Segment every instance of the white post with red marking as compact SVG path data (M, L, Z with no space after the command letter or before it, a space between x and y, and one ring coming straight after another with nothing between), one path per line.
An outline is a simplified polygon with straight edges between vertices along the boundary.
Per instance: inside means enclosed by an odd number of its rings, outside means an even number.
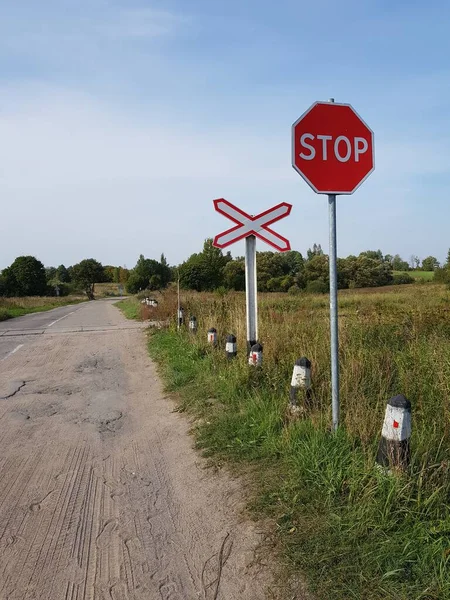
M246 292L247 338L247 356L250 356L252 347L258 342L257 293L256 242L257 237L281 252L285 252L291 249L289 241L268 226L290 214L293 205L283 202L255 216L248 214L223 198L213 200L215 210L234 222L235 226L219 234L214 238L213 245L222 249L237 241L245 238L245 270Z
M411 416L411 402L401 394L389 399L386 409L376 461L379 465L388 469L392 468L397 469L404 469L409 466L410 458Z

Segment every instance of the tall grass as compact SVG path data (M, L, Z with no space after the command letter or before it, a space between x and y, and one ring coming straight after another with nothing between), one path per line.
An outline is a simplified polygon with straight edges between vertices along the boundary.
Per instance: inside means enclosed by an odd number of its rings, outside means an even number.
M68 305L82 302L87 300L86 297L76 296L52 297L13 297L12 298L0 297L0 321L1 321L31 313L37 312L41 312Z
M430 285L360 293L352 291L340 294L340 355L342 427L336 435L331 433L328 297L320 296L261 295L259 305L260 338L264 346L264 363L261 370L249 369L245 360L245 302L243 294L187 294L182 300L188 314L195 314L200 328L196 337L172 329L158 332L150 337L150 352L159 361L169 389L181 393L180 408L197 415L196 436L198 446L213 460L253 465L254 485L251 502L254 512L273 518L281 548L290 570L303 570L318 598L384 600L450 599L450 479L449 474L450 418L450 295L442 286ZM374 461L387 399L398 393L406 394L413 406L412 464L408 472L390 476L378 469ZM295 360L304 354L313 364L313 406L303 420L291 421L286 416L290 380ZM229 332L237 336L240 356L230 364L224 357L224 339ZM206 332L213 325L219 330L220 350L207 347Z

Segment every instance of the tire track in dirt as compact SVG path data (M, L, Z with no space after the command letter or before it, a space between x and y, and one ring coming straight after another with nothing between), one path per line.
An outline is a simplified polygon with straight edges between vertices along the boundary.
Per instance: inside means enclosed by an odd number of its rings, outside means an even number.
M164 398L153 366L147 356L141 331L121 329L89 334L57 333L57 323L54 336L36 336L0 365L0 390L9 389L10 382L28 382L6 400L1 400L0 435L2 450L0 468L0 600L263 600L269 576L250 566L261 541L254 526L238 518L242 503L238 484L225 476L217 477L197 466L199 461L191 447L187 425ZM89 322L123 323L121 315L108 303L94 303L63 321L66 328L80 326L76 320L89 316Z

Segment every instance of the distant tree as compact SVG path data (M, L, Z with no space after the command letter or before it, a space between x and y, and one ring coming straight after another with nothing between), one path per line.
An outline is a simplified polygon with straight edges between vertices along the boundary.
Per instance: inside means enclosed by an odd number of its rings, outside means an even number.
M5 286L8 291L8 295L27 296L36 296L45 295L47 287L47 283L46 272L43 264L33 256L22 256L15 259L9 268L2 271L2 275L6 283Z
M422 260L422 270L425 271L435 271L439 266L439 262L436 258L432 256L428 256L428 257Z
M310 247L307 251L307 259L310 260L315 256L320 256L324 254L321 245L319 244L314 243L312 249Z
M268 284L269 280L281 277L285 274L283 267L283 259L281 254L269 251L265 251L263 252L257 252L257 283L259 291L269 291Z
M292 250L287 252L280 254L280 260L283 271L286 275L296 276L304 270L304 266L305 262L301 253L294 250Z
M384 257L381 251L382 250L368 250L361 253L360 256L365 256L369 258L383 262L384 261Z
M411 269L415 269L419 268L420 262L420 258L416 255L411 255L410 258L410 265Z
M245 264L243 259L239 260L235 259L236 260L229 261L225 266L223 272L223 284L227 289L231 289L237 291L241 291L245 290Z
M126 268L125 264L123 267L119 267L119 278L118 282L121 284L126 284L130 275L130 270Z
M11 267L7 267L1 272L0 279L0 295L5 296L15 296L19 294L17 294L18 286L17 281L13 271L12 271Z
M91 258L83 260L79 263L73 266L73 279L86 293L89 299L94 300L94 293L95 283L99 283L104 281L104 270L101 263L94 259Z
M205 240L202 252L191 255L179 268L180 283L182 287L199 291L208 291L216 289L224 284L224 271L225 267L232 259L230 252L224 255L221 249L217 248L212 245L212 239Z
M58 266L56 270L56 278L62 283L69 283L70 281L70 275L68 270L63 264L59 266Z
M321 254L316 254L310 259L305 263L305 277L307 283L316 280L320 280L329 286L329 271L328 256Z
M46 277L47 282L56 278L56 274L57 270L55 267L45 267L45 271Z
M401 258L399 254L396 254L392 259L391 263L394 271L407 271L411 268L410 267L407 261L405 261Z
M382 260L370 258L363 253L357 258L356 265L355 278L354 278L352 287L362 288L363 287L376 287L390 284L393 280L393 272L392 265L386 263Z
M165 288L171 279L171 271L168 265L163 264L153 259L147 259L141 253L135 267L127 279L126 285L128 293L136 293L140 290L146 289L153 290Z
M110 283L114 282L114 276L116 267L115 267L111 265L107 265L105 266L104 267L104 281Z

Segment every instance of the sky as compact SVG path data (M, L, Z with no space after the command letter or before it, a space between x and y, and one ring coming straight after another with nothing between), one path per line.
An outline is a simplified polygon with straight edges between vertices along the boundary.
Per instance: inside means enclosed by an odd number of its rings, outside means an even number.
M134 266L140 254L155 259L164 253L170 264L177 264L202 248L203 241L233 225L214 210L213 199L223 197L253 215L284 201L294 205L290 216L272 227L303 253L316 242L328 249L328 197L315 194L291 166L291 125L314 101L335 98L336 102L351 103L375 133L376 170L353 195L337 198L338 256L379 248L386 254L433 256L444 262L450 243L450 65L450 3L444 0L426 2L395 0L277 0L19 0L0 1L0 269L9 265L18 255L34 255L47 266L70 265L92 256L104 264ZM230 248L235 256L244 254L243 241ZM271 249L258 241L258 250Z

